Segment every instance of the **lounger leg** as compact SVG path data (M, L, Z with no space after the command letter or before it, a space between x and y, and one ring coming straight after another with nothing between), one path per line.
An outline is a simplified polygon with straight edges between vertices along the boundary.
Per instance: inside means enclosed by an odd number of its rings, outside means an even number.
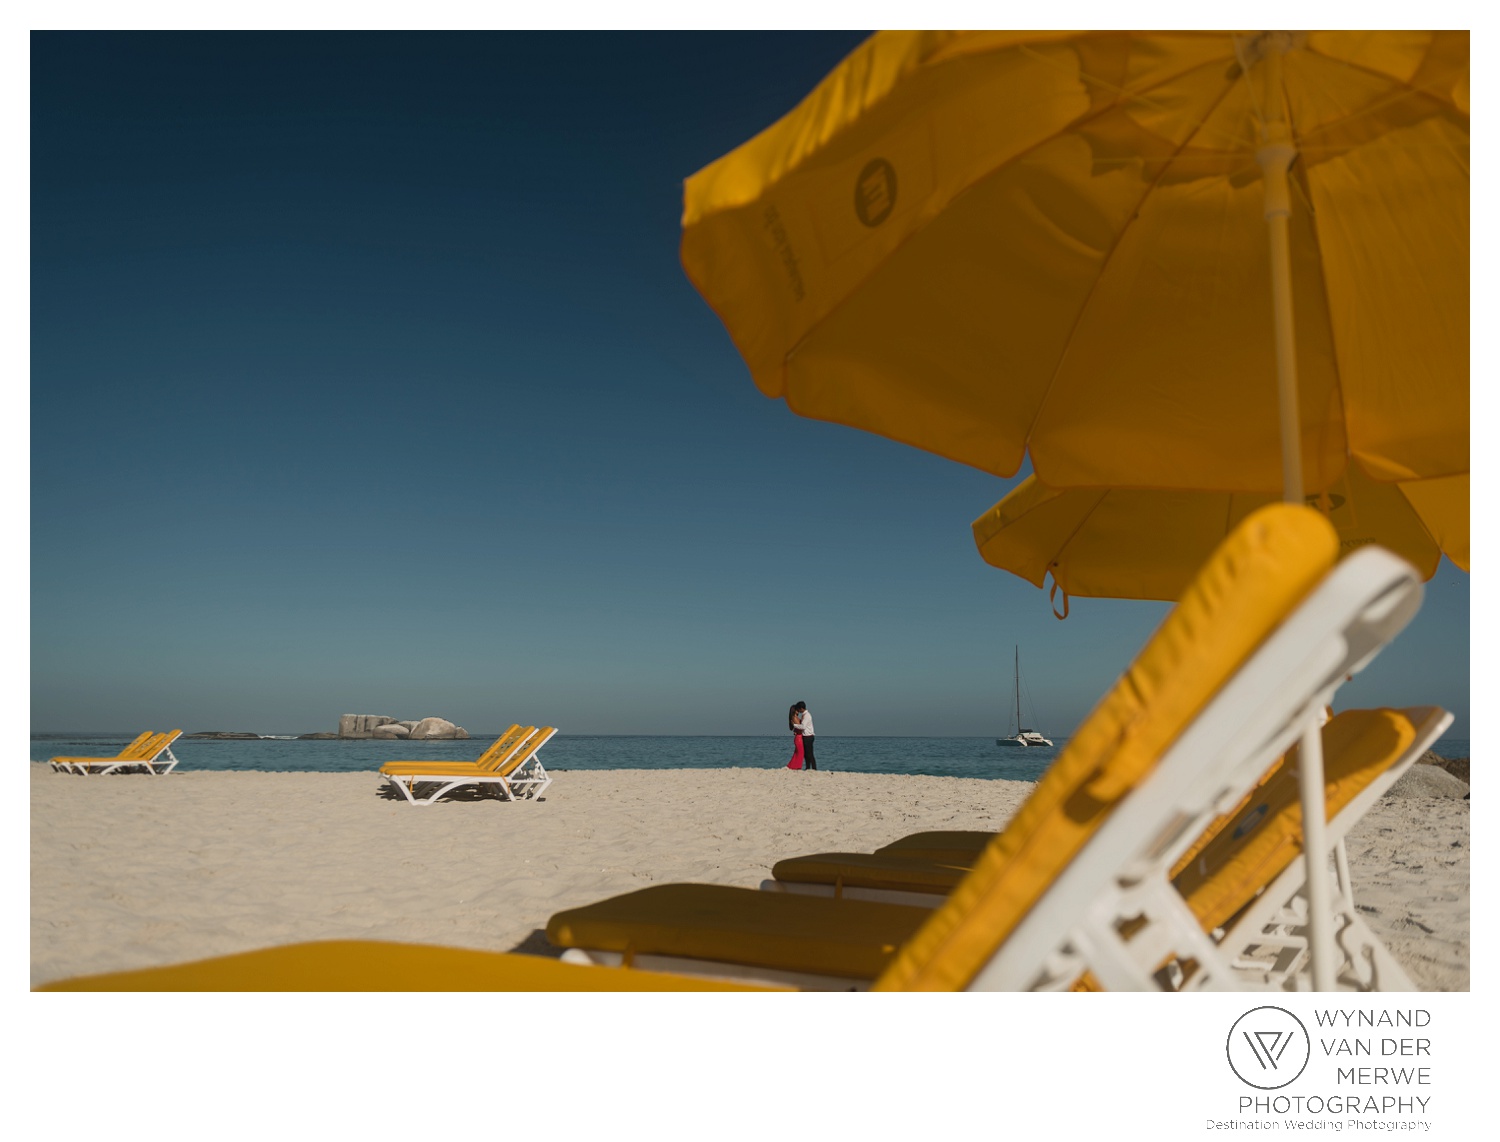
M409 803L416 803L411 791L401 780L396 777L387 775L386 780L398 790Z
M1344 921L1337 941L1347 956L1345 982L1359 991L1417 991L1417 987L1384 945L1352 910L1339 917Z
M1305 885L1310 909L1308 934L1310 943L1313 990L1323 992L1334 991L1337 956L1333 936L1333 900L1329 881L1327 829L1321 725L1315 715L1309 717L1304 727L1299 749L1299 777L1303 819Z
M1106 990L1222 990L1233 986L1232 975L1218 948L1204 932L1176 890L1165 880L1150 880L1101 898L1090 910L1082 924L1070 934L1070 942ZM1194 964L1189 978L1165 983L1160 976L1164 963Z
M457 788L472 783L467 779L461 778L444 784L428 798L415 802L419 804L431 805L439 798Z
M1338 891L1342 899L1342 907L1352 915L1355 907L1353 896L1352 884L1346 847L1344 838L1341 836L1334 846L1334 857Z

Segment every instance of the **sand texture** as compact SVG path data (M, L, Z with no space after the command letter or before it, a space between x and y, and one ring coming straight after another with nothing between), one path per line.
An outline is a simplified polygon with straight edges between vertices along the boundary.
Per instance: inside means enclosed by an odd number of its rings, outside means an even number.
M540 931L554 912L655 883L690 881L757 886L778 858L822 851L865 851L923 829L1000 829L1031 789L1028 783L951 778L753 769L561 772L541 803L458 800L418 807L396 800L373 774L187 772L166 776L74 777L31 765L32 984L78 975L167 964L308 939L363 938L436 943L484 949L550 952ZM1387 800L1361 826L1350 846L1357 896L1368 921L1424 989L1468 988L1468 801Z
M1470 802L1450 796L1446 789L1444 797L1386 796L1350 832L1346 840L1356 905L1364 920L1406 970L1418 989L1465 992L1470 989Z

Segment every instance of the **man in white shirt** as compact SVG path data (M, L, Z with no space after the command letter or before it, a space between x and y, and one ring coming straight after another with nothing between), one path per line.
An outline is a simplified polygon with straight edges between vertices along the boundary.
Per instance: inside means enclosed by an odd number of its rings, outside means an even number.
M799 715L798 722L803 740L804 770L813 770L817 768L814 755L814 726L811 714L804 701L800 701L795 705Z

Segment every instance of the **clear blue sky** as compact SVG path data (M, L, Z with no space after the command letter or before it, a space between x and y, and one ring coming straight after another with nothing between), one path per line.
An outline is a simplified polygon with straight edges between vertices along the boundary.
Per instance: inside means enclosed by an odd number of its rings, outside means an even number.
M32 36L32 723L34 730L243 729L274 733L332 729L340 712L447 716L477 731L541 721L575 733L782 733L787 704L807 699L823 734L993 734L1006 726L1015 642L1042 729L1068 734L1164 614L1164 605L1077 599L1066 623L1053 620L1044 593L981 562L968 525L1014 484L854 430L802 420L757 393L722 327L686 281L677 260L682 179L782 115L863 37L858 34L49 34ZM1459 715L1452 734L1468 735L1469 582L1445 562L1412 629L1343 694L1340 705L1441 703Z

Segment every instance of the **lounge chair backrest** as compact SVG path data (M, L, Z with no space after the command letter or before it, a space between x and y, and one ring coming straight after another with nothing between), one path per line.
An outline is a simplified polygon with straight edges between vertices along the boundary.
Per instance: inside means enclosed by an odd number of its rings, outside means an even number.
M1255 651L1326 575L1338 557L1337 533L1316 510L1278 503L1250 515L1219 547L1135 660L1079 728L1005 830L987 848L975 866L894 959L874 986L882 990L964 990L1109 816Z
M165 733L157 733L149 736L137 749L132 755L135 760L147 760L155 757L169 740L169 735Z
M496 754L503 750L508 750L522 730L518 724L512 724L497 740L477 758L475 764L480 767L484 767L493 760Z
M526 741L524 747L513 752L507 760L495 771L501 776L508 776L530 758L556 733L556 729L551 727L542 727Z
M1223 925L1301 854L1302 821L1297 764L1301 745L1294 747L1266 780L1245 799L1229 821L1190 860L1177 862L1174 884L1206 931ZM1327 818L1332 819L1363 789L1389 768L1408 750L1418 731L1404 714L1387 708L1342 712L1323 729Z
M148 743L149 751L141 755L147 760L153 759L172 744L182 735L183 731L179 729L174 730L158 735L156 739Z
M487 761L478 768L485 772L503 775L508 771L507 766L519 755L523 757L526 746L536 734L536 727L528 726L522 728L507 747L490 755Z
M117 757L121 759L131 759L137 757L150 739L155 736L152 731L145 731L120 751Z

